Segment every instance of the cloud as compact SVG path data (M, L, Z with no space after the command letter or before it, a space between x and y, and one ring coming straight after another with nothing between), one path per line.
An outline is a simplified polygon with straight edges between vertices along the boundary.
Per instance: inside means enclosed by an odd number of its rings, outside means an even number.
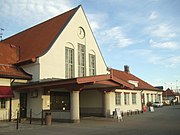
M87 17L90 24L91 29L92 27L93 32L97 32L97 30L102 29L105 25L104 21L105 23L107 16L107 14L103 13L98 13L94 14L90 13L87 13Z
M150 38L149 43L151 46L151 47L156 48L169 49L178 49L179 47L176 42L166 41L168 42L156 42L151 39Z
M0 15L5 17L8 16L8 18L12 18L12 21L15 17L17 22L21 23L22 21L29 24L36 23L40 21L45 21L43 20L59 14L72 8L72 4L71 4L70 0L61 0L63 1L55 0L37 0L3 0L5 1L0 1L1 8L0 9Z
M134 42L130 37L129 39L123 31L122 31L121 27L117 26L118 27L113 27L109 29L105 30L100 33L102 42L104 42L104 43L109 45L110 49L117 48L115 47L121 48L125 48L133 44Z
M149 18L147 19L151 20L154 20L158 18L158 15L156 11L152 11L150 14Z
M159 55L155 55L151 54L152 55L148 57L148 61L153 64L157 65L161 65L167 68L176 68L180 66L180 56L168 56L170 55L164 56L164 57Z
M174 28L170 25L166 24L158 24L160 25L155 25L150 27L147 29L148 33L151 33L149 34L153 37L157 37L167 39L171 39L176 37L176 33Z
M136 49L132 50L128 50L124 52L126 55L131 56L142 58L147 62L151 64L158 65L160 65L167 68L176 68L180 66L180 55L174 55L170 54L162 55L158 54L152 50L146 49Z

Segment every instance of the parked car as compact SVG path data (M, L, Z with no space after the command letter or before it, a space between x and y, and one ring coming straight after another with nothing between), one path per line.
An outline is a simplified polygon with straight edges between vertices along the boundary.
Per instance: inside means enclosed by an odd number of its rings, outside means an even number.
M154 102L152 105L155 107L163 107L163 103L159 102Z

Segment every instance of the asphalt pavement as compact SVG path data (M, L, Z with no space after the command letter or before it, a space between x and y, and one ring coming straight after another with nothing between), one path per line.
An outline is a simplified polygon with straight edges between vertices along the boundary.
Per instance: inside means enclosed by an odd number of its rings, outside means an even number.
M166 106L162 108L155 108L155 112L148 112L146 113L123 117L123 120L124 121L120 122L112 118L108 118L88 117L82 118L80 123L65 123L53 122L51 126L47 126L45 125L41 126L40 122L36 121L32 121L32 122L31 126L28 121L20 123L18 131L17 129L16 131L16 122L0 122L0 135L121 135L175 135L180 135L180 105L177 105L173 106Z

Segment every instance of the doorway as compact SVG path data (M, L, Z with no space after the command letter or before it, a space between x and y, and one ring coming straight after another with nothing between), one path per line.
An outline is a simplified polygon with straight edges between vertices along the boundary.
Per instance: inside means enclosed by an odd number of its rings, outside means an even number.
M20 118L26 118L27 116L27 93L20 93Z

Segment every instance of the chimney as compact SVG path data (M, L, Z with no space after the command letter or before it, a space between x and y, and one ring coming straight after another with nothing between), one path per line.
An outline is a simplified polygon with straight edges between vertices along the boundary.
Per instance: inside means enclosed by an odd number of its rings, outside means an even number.
M124 65L124 72L129 73L130 73L129 66L128 65Z

